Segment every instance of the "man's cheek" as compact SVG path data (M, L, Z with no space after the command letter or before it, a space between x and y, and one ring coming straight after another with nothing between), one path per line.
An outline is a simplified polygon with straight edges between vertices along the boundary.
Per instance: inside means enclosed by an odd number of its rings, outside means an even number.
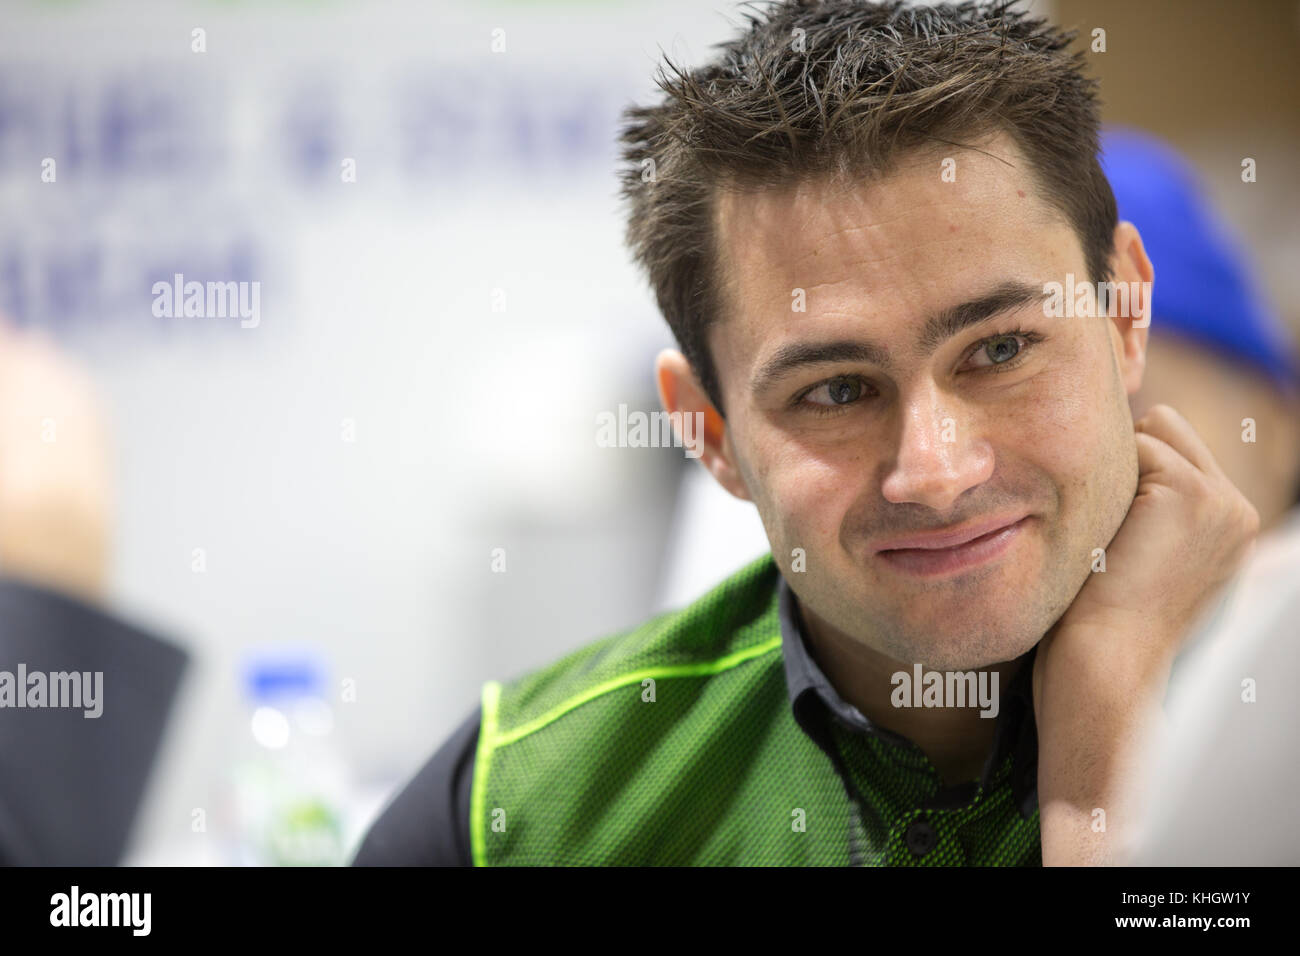
M784 531L784 538L793 547L798 546L810 550L823 551L833 545L839 534L844 505L840 499L844 489L816 481L811 476L795 474L777 487L774 507Z
M1039 460L1049 471L1084 474L1097 465L1097 456L1101 445L1098 425L1100 417L1105 414L1105 397L1067 376L1056 376L1042 382L1043 386L1017 404L1017 414L1009 420L1020 422L1015 434L1019 449Z

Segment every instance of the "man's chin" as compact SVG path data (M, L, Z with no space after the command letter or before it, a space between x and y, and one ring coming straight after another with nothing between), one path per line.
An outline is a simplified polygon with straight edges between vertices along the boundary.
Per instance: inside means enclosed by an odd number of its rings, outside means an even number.
M992 636L978 632L965 636L954 636L938 645L931 640L916 646L911 656L914 662L920 663L925 670L948 671L966 671L983 669L1014 660L1024 655L1038 642L1040 636L1008 639L1006 635Z

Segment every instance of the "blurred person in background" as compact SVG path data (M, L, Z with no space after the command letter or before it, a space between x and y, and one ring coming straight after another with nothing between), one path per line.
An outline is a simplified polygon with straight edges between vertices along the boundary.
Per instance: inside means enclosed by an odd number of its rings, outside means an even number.
M0 321L0 862L9 865L111 865L119 863L140 805L188 657L179 649L105 611L112 544L112 496L107 431L99 400L88 378L39 333L21 332Z
M1120 215L1138 225L1159 279L1144 383L1131 402L1135 419L1156 403L1174 404L1197 429L1226 473L1259 510L1264 534L1213 614L1201 623L1175 667L1166 707L1166 731L1143 784L1145 801L1154 809L1130 862L1136 865L1300 865L1300 829L1291 818L1290 796L1300 785L1300 700L1293 691L1300 682L1300 508L1295 506L1300 476L1300 383L1293 335L1270 308L1240 245L1212 208L1188 163L1167 145L1136 130L1111 129L1103 137L1102 163L1115 192Z
M1103 135L1101 161L1115 194L1120 216L1139 228L1160 285L1154 301L1146 370L1141 387L1130 402L1135 420L1159 402L1175 406L1195 427L1229 477L1258 510L1263 530L1282 522L1300 494L1300 386L1294 338L1287 327L1269 307L1238 240L1212 209L1189 164L1167 145L1137 130L1114 128Z
M1262 529L1284 534L1299 513L1294 507L1300 494L1300 366L1293 334L1269 306L1240 242L1213 209L1190 164L1165 143L1136 129L1112 128L1103 132L1101 162L1115 193L1119 215L1138 226L1160 282L1154 303L1146 370L1141 388L1129 399L1135 421L1157 403L1177 407L1197 431L1232 482L1259 511ZM1186 641L1173 669L1172 684L1176 685L1228 604L1230 588Z

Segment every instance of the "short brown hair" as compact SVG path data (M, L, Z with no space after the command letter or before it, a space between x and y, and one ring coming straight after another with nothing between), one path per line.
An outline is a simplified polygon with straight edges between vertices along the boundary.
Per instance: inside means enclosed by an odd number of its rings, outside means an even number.
M1097 159L1099 114L1095 81L1084 74L1082 54L1066 52L1075 35L1010 8L1015 1L908 7L901 0L873 3L851 0L780 0L745 12L748 27L709 64L685 71L666 58L655 77L663 95L656 105L631 107L624 112L622 193L629 206L628 243L648 276L659 306L706 393L721 413L720 385L705 334L719 310L712 214L717 188L778 186L829 173L884 173L903 152L983 133L1007 131L1023 152L1044 196L1076 230L1095 282L1107 279L1117 213L1114 196Z

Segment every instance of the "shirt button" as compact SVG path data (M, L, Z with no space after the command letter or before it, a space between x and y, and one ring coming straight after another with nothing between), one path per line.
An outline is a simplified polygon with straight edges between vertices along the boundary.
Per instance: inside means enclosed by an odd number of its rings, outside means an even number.
M917 819L908 828L905 835L905 842L914 855L918 857L923 857L933 849L937 842L937 835L935 830L926 819Z

